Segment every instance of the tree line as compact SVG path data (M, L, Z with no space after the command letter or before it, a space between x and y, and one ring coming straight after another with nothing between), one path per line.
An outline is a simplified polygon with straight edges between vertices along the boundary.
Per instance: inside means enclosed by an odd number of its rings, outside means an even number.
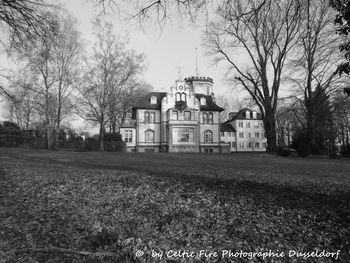
M26 130L38 125L41 129L46 140L48 150L54 148L58 132L67 118L75 114L87 121L98 124L100 128L99 136L100 150L104 150L104 136L107 130L112 133L116 133L118 127L124 124L127 113L131 108L144 93L152 89L150 85L142 81L141 74L144 69L145 56L128 48L126 39L121 36L117 37L114 33L112 24L97 20L94 25L94 32L96 40L92 49L92 53L88 55L84 48L83 41L76 27L76 22L67 12L60 8L55 8L54 12L45 10L39 17L51 22L47 25L31 35L24 31L22 35L17 29L10 33L12 37L8 47L11 58L21 62L16 65L15 70L7 70L0 73L7 81L7 86L1 88L7 111L7 118Z
M235 0L215 2L208 0L194 0L176 1L162 0L153 2L131 1L134 12L132 17L143 23L149 19L158 21L162 26L171 16L187 18L195 24L197 18L204 15L206 24L203 41L207 51L215 63L222 63L227 66L227 75L233 89L243 89L262 114L269 152L275 152L278 146L285 146L285 132L294 134L294 147L299 148L303 146L304 153L334 153L338 144L344 149L349 148L349 115L347 98L340 93L347 88L346 79L349 57L349 45L343 36L348 34L349 8L349 1L285 0ZM17 79L11 76L12 90L1 88L12 104L14 115L18 112L15 107L27 106L18 119L27 123L31 112L37 112L47 129L47 138L52 138L53 127L59 127L67 113L80 106L75 112L85 119L99 124L102 138L107 127L114 133L125 117L125 109L129 109L140 90L147 90L140 80L143 67L143 55L127 49L127 44L112 34L112 26L96 24L96 35L97 41L89 58L82 59L82 49L77 31L74 31L74 21L70 18L56 17L47 10L51 7L40 2L21 1L24 12L20 12L12 19L0 19L8 26L13 46L18 49L18 43L24 43L16 54L27 63L17 74ZM123 8L123 1L96 1L105 10L112 7ZM0 13L9 13L9 7L5 5ZM214 6L216 11L214 15L209 13L210 6ZM50 22L42 26L37 21L42 19ZM41 99L33 103L27 103L28 98ZM103 140L100 140L100 148L103 149ZM16 18L20 18L21 23L16 24Z

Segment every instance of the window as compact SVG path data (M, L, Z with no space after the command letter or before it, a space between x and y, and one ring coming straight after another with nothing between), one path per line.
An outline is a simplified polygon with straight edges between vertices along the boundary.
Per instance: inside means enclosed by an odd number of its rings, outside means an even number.
M204 143L213 143L213 132L209 130L208 130L204 132Z
M152 112L150 114L150 123L154 123L155 121L155 114L156 113Z
M152 143L154 142L154 131L152 130L146 130L145 133L145 142Z
M253 115L253 119L256 119L257 118L257 114L254 110L252 113Z
M172 120L178 120L178 112L177 111L173 111L172 114Z
M267 146L267 144L265 143L263 143L263 147L266 148Z
M230 137L234 136L233 135L232 136L233 132L228 132L228 136Z
M232 147L235 148L236 148L236 142L232 142Z
M151 148L147 148L146 147L145 152L155 152L155 149Z
M247 122L246 124L246 128L250 128L250 122Z
M225 132L221 132L220 134L222 134L219 136L224 137L225 136Z
M251 148L252 147L252 143L250 141L248 144L248 148Z
M248 132L248 138L251 138L251 134L252 133Z
M205 106L206 104L206 99L203 97L201 97L200 101L200 105Z
M250 111L246 111L246 117L247 119L250 118Z
M132 143L132 139L133 131L131 130L125 130L125 137L124 141L127 143Z
M259 128L259 122L255 121L257 122L254 122L254 126L255 128Z
M259 138L259 133L257 131L255 134L255 138Z
M191 112L189 111L185 111L184 119L187 120L191 120Z
M243 128L243 122L239 122L239 127L242 128Z
M156 104L157 102L157 97L156 96L152 96L151 99L151 104Z
M203 123L207 123L208 121L208 117L207 113L203 113Z
M173 137L175 142L182 143L194 142L194 128L184 128L177 127L173 128Z
M150 121L150 116L149 112L146 111L144 114L144 119L145 123L149 123Z
M244 142L240 142L239 147L240 149L244 148Z
M213 121L213 113L209 113L208 116L208 123L211 123L212 125Z
M244 133L243 132L239 132L239 138L244 138Z
M183 91L182 93L177 92L176 95L175 99L177 100L175 101L186 101L186 95Z
M154 123L155 121L155 112L150 112L146 111L144 114L144 122L147 123Z
M259 142L256 142L255 144L255 148L259 148L260 146Z

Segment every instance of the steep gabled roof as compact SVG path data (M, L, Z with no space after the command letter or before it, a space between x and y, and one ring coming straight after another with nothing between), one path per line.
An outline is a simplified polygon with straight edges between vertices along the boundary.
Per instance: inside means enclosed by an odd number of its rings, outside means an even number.
M200 99L204 97L206 100L206 105L200 105L200 110L203 111L220 111L220 112L224 110L224 108L219 107L213 100L211 96L206 95L202 94L195 94L195 97L200 100Z
M168 94L165 92L150 92L140 99L139 103L132 108L134 112L137 109L161 109L161 103L162 99ZM206 100L206 105L201 105L200 108L201 111L223 111L224 109L218 106L213 100L211 96L209 96L202 94L195 94L195 97L200 100L203 96ZM154 96L157 98L157 102L155 104L151 104L151 97Z
M220 127L220 131L223 132L236 132L235 128L229 123L227 122L225 122L221 124Z
M253 119L253 111L251 109L247 108L243 108L238 112L232 112L228 115L230 116L229 121L236 120L240 120ZM257 112L256 118L254 118L260 120L262 119L261 115L262 114ZM249 111L250 113L250 118L246 118L246 111Z
M138 105L133 107L133 111L135 109L161 109L161 100L168 94L165 92L151 92L142 97L138 103ZM157 98L157 102L155 104L151 104L151 97L154 96Z

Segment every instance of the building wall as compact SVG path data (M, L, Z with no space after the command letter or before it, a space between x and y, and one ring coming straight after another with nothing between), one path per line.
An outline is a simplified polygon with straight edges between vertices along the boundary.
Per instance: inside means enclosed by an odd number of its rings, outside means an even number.
M136 143L136 128L132 127L121 127L120 129L120 133L122 137L122 140L126 141L125 140L127 131L131 131L132 133L132 140L131 142L127 141L126 144L126 149L128 152L135 151Z
M236 132L236 151L241 152L262 152L266 151L266 139L264 135L265 133L262 120L256 119L237 119L239 120L234 120L229 123L235 128ZM256 138L255 132L259 134L259 138ZM243 132L243 138L239 136ZM243 127L240 126L240 123L242 123ZM256 144L260 144L258 148ZM249 147L249 142L250 144L251 147ZM247 125L249 123L250 127ZM256 127L256 123L258 124Z
M141 147L143 149L139 149L136 151L141 151L146 147L157 147L159 150L161 140L160 133L161 119L161 115L159 110L146 110L140 109L138 110L137 111L136 121L137 133L137 148ZM146 130L150 130L154 132L154 138L153 142L146 142ZM154 113L155 117L153 122L149 122L145 120L145 113L148 112L149 114Z
M223 142L227 143L229 146L229 151L231 152L235 152L237 151L236 144L236 133L232 131L233 132L229 132L225 131L226 132L221 132L220 140Z

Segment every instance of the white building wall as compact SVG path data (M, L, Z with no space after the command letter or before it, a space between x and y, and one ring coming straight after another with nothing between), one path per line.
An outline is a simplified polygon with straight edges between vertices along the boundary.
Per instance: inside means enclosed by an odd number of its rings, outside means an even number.
M245 152L249 151L254 152L262 152L266 151L266 138L264 137L265 133L262 120L254 119L245 119L243 120L234 120L230 122L232 126L236 129L236 144L238 152ZM259 134L259 138L256 138L255 132ZM242 132L243 134L243 138L239 137ZM256 144L260 144L258 148ZM242 123L243 127L239 124ZM256 128L256 123L258 124ZM250 147L248 146L250 142Z

